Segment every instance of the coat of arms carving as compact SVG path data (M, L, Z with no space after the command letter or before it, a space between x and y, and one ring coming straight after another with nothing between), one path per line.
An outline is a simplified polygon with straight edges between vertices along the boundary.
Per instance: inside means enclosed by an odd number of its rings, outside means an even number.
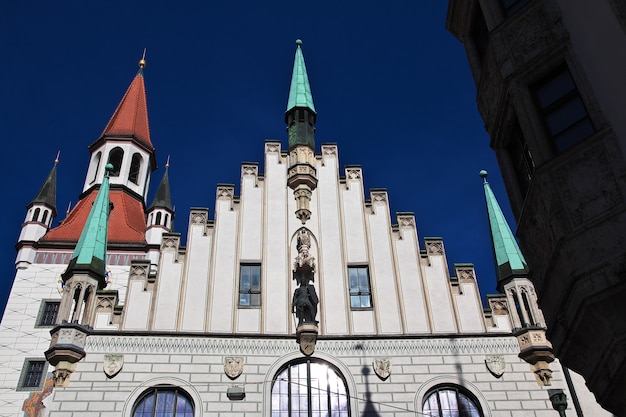
M380 379L384 381L390 376L391 372L391 360L388 358L384 358L380 359L375 359L372 365L375 373Z
M105 354L104 356L103 369L105 373L108 378L112 378L116 376L121 370L123 366L124 360L124 356L121 354Z
M486 357L485 363L489 372L497 378L499 378L503 375L505 368L505 361L504 356L500 355L491 355Z
M224 370L226 374L229 378L234 380L242 374L244 365L244 357L225 357Z

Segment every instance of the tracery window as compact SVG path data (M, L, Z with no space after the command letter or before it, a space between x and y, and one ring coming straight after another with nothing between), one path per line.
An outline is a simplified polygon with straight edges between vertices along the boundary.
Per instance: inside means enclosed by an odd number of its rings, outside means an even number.
M350 417L350 403L345 381L339 371L328 363L308 359L289 363L277 374L272 384L271 413L272 417Z
M433 417L484 417L478 403L471 395L460 387L447 385L435 387L427 394L423 406L423 415Z
M140 397L134 408L132 416L135 417L194 417L194 409L193 402L187 393L177 387L165 386L160 386L149 390Z

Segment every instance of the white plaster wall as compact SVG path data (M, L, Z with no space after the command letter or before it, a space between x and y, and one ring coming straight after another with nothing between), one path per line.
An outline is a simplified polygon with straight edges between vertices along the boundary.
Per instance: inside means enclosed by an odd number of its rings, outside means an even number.
M433 333L443 333L456 332L455 316L452 306L449 282L447 276L447 266L444 262L444 257L440 255L429 255L430 266L424 266L423 270L427 288L426 293L429 299L433 324Z
M460 283L461 294L455 294L454 297L457 309L460 328L459 332L471 332L476 333L485 331L484 322L483 309L479 297L478 290L475 283Z
M123 330L148 330L150 310L152 303L153 291L144 291L145 285L145 280L141 279L132 279L129 283L126 303L124 307L124 313Z
M293 198L287 187L286 180L286 163L281 162L281 156L279 152L268 152L267 147L271 145L267 143L265 158L265 205L266 203L264 230L263 234L265 238L263 258L262 288L267 289L262 292L263 328L265 333L286 334L292 328L291 321L288 317L291 305L291 295L288 291L291 278L290 269L290 263L287 257L287 198Z
M204 331L206 324L206 312L208 308L209 288L209 271L211 267L211 257L213 237L211 233L206 233L206 223L198 224L190 223L188 231L188 237L185 267L181 311L182 309L180 329L184 331ZM208 217L208 209L203 213Z
M237 260L238 209L234 208L232 200L223 198L219 198L216 202L214 241L215 249L213 253L214 261L209 294L210 299L209 306L209 331L216 332L233 332L236 292L236 279L239 275Z
M425 333L430 331L429 327L427 308L425 302L424 290L422 284L421 270L419 264L419 249L416 231L414 227L401 227L400 230L401 239L394 240L395 249L397 254L398 268L401 288L399 290L403 303L405 315L406 333Z
M338 161L335 155L324 155L323 164L319 164L317 168L318 179L317 200L316 210L319 214L319 238L320 254L318 279L320 303L320 317L324 333L330 335L344 335L349 333L346 278L347 268L343 254L343 241L339 201L338 176Z
M241 181L241 195L239 208L241 215L240 259L244 261L259 261L262 259L263 227L263 182L257 183L256 176L252 175L243 175Z
M342 221L345 239L346 257L346 262L354 264L358 263L367 264L369 260L365 225L364 204L364 192L362 179L352 180L346 177L346 188L341 190L342 210Z
M370 265L370 277L372 289L372 300L374 308L378 313L378 329L380 334L397 334L403 332L400 314L401 315L397 290L396 279L392 249L389 210L386 200L382 202L373 202L373 213L368 216L372 261Z
M38 222L26 221L21 229L18 241L30 241L34 242L39 240L48 230L44 225Z
M605 410L596 403L594 395L587 389L585 380L582 376L571 370L569 370L569 374L581 407L584 416L603 417L614 417L614 415ZM570 395L568 398L568 403L572 402Z
M162 252L159 273L156 284L157 289L156 294L154 314L153 329L158 331L173 330L177 329L177 322L178 318L182 276L182 265L177 259L177 253L176 249L169 249ZM196 311L196 314L203 315L203 311Z

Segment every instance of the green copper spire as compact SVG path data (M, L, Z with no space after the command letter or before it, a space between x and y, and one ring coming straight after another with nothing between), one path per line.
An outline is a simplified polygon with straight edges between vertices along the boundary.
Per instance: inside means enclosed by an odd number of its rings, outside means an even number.
M287 108L287 112L296 107L305 107L315 112L313 101L305 63L301 47L302 42L299 38L296 42L297 46L295 57L292 77Z
M315 150L315 143L314 139L316 115L304 59L301 48L302 40L296 40L297 45L287 109L285 116L289 140L289 149L299 145L305 145Z
M484 181L484 188L488 214L491 231L494 255L497 269L496 271L498 282L505 280L515 275L524 274L528 274L528 267L515 238L486 179L488 174L483 169L480 174Z
M110 172L113 168L113 164L107 164L105 168L105 175L88 217L66 271L64 274L64 280L70 276L73 272L80 271L90 272L96 274L99 282L99 289L106 287L105 276L105 268L109 214L112 207L109 198L109 178Z

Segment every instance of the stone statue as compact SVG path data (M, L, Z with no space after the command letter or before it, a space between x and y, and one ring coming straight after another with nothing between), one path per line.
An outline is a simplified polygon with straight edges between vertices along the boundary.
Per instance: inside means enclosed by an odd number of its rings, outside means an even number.
M305 275L301 275L297 277L299 283L299 287L294 292L292 303L292 312L295 313L298 320L297 326L300 326L304 324L310 324L317 325L315 318L317 314L317 307L319 300L315 290L314 285L309 283L309 278Z

